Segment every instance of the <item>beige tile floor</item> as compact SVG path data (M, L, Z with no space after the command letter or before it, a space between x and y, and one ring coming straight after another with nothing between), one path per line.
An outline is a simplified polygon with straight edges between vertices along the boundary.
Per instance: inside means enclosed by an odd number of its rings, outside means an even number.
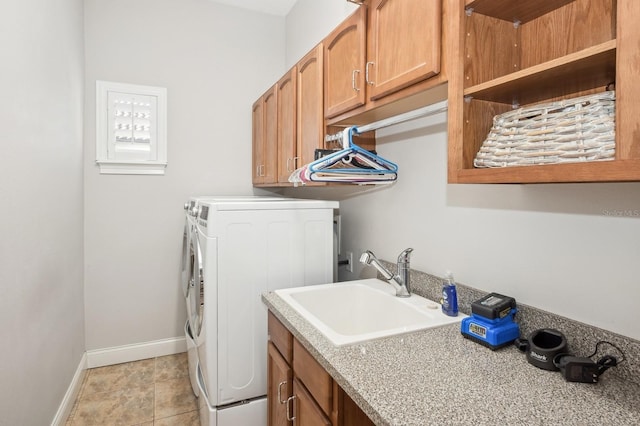
M66 426L112 425L123 426L143 425L148 426L199 426L199 418L197 408L197 400L193 394L189 380L188 365L186 352L179 354L91 369L87 370L78 398L67 421Z

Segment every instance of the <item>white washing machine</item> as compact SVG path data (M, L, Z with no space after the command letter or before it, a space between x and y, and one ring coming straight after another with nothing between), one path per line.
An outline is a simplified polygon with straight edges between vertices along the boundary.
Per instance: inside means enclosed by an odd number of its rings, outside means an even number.
M234 200L202 201L197 218L197 238L202 257L202 278L198 291L194 291L195 297L200 299L192 327L197 347L199 366L196 374L200 391L200 422L204 426L266 425L267 405L266 399L267 381L266 361L267 335L267 310L260 299L263 293L283 288L332 282L334 266L333 249L333 215L339 204L333 201L270 199L244 201Z
M190 379L193 392L198 397L200 392L197 383L197 368L198 362L197 341L194 335L192 325L197 315L197 308L201 299L199 294L196 298L196 287L200 288L199 284L202 276L202 259L200 246L197 237L196 219L198 215L200 204L204 202L227 201L255 202L262 201L284 201L293 199L258 196L193 196L184 205L185 214L181 266L181 285L187 309L187 318L184 329L187 349Z
M181 281L180 285L182 289L187 309L187 318L184 329L187 349L189 371L192 390L197 398L199 395L199 391L196 374L198 362L196 344L191 327L193 314L195 313L195 301L194 293L196 286L196 281L199 281L199 275L202 268L197 238L195 236L196 229L195 222L195 210L197 203L196 199L191 199L184 205L185 213L185 222L183 239Z

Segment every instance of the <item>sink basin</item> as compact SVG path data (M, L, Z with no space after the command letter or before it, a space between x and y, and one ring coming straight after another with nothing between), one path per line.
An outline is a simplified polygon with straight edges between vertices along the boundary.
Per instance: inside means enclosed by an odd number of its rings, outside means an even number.
M465 315L450 317L442 313L440 304L414 294L408 298L395 297L395 289L390 285L377 279L367 279L354 281L276 290L279 296L330 340L334 345L339 346L454 323L459 323Z

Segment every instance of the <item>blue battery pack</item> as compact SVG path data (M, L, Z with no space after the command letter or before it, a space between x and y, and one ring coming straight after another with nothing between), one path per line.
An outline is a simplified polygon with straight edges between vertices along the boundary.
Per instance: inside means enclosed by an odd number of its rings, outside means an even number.
M461 332L464 337L476 342L493 350L507 346L520 336L519 325L513 320L518 309L512 308L510 312L505 316L501 318L489 319L474 313L470 316L463 319L461 323Z

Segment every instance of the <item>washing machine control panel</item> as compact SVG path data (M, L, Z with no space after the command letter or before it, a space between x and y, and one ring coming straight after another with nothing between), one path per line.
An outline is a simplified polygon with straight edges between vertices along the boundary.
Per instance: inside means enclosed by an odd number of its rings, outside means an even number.
M199 212L199 218L205 221L208 220L208 215L209 207L205 205L204 205L200 207Z
M203 227L207 227L207 224L209 207L205 205L199 207L197 214L198 214L198 224Z

